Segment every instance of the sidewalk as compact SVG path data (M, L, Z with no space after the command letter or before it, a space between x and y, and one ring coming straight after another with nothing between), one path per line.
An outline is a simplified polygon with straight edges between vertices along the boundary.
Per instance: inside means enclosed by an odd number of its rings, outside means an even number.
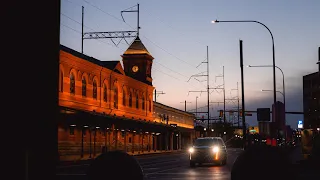
M75 157L77 158L69 156L69 159L65 158L64 160L60 161L59 161L57 165L60 166L74 165L83 164L89 164L94 158L89 158L89 155L84 155L84 157L82 158L78 157L80 156L78 155ZM186 151L184 150L177 150L165 151L161 151L157 150L159 151L153 151L147 152L149 151L139 152L137 151L133 153L131 152L126 152L130 155L137 156L152 155L161 154L176 153L180 153ZM95 158L96 156L97 157L101 154L96 154Z
M290 157L292 164L298 164L299 162L300 161L304 159L303 157L302 150L301 146L299 145L297 146L293 149L293 150L290 155Z
M126 152L129 154L135 156L149 155L156 154L164 154L173 153L177 153L185 151L186 150L172 150L168 151L153 151L147 152L149 151L139 152L131 153L133 152Z

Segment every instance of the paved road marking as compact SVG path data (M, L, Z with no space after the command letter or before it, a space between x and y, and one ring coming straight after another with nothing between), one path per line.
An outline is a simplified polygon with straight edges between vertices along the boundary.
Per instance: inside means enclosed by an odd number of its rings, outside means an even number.
M143 168L143 171L150 170L161 169L159 168Z
M148 176L146 175L157 174L163 172L170 171L171 170L178 169L184 166L179 166L177 167L163 170L150 173L147 173L144 175Z
M77 164L79 165L73 165L63 166L59 166L55 167L58 169L65 168L77 167L82 166L88 166L91 164Z
M141 167L142 165L142 167L155 166L161 164L172 163L180 161L178 160L169 160L171 161L166 161L156 162L152 162L144 164L139 163Z
M217 172L215 173L209 172L205 174L201 174L193 175L193 173L191 172L185 172L177 173L179 172L173 173L175 172L171 173L165 172L163 173L157 173L155 174L164 175L187 175L196 176L200 176L215 175L228 175L231 173L229 172Z
M86 174L55 174L58 176L86 176Z

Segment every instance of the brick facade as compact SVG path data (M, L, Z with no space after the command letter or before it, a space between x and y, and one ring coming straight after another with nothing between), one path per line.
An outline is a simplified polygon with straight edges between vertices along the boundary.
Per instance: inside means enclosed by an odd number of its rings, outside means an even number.
M59 117L58 136L58 145L60 160L75 160L87 158L93 158L102 153L105 147L109 150L117 149L132 153L151 151L181 149L181 142L187 141L192 135L194 115L170 107L160 108L156 110L152 99L154 88L151 84L141 81L141 77L137 78L127 76L128 72L124 71L119 61L101 61L87 56L61 45L60 55L59 86L59 104L62 116ZM159 112L169 114L176 117L171 117L172 123L178 124L179 129L170 127L170 125L161 122L155 114L159 114ZM76 115L80 113L84 113L88 115ZM145 72L151 77L150 72ZM150 65L150 57L148 62ZM137 125L131 123L138 123Z

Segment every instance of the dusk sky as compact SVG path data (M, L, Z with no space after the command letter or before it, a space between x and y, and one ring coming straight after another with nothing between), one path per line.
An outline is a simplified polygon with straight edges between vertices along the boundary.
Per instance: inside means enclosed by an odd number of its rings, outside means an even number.
M158 102L184 110L184 104L179 102L188 101L187 110L195 108L196 95L198 98L198 107L206 106L207 98L205 93L187 93L191 91L206 91L206 77L199 77L198 81L192 78L188 83L190 76L206 71L206 63L196 68L200 63L206 60L206 46L209 46L209 55L210 87L216 87L223 84L221 76L223 67L225 72L225 86L226 98L231 99L237 97L237 91L230 91L237 88L238 81L240 90L239 41L243 39L244 65L272 65L272 44L271 37L266 28L256 23L220 23L212 24L211 20L255 20L264 23L271 31L274 37L276 65L282 69L285 75L286 101L286 111L303 112L302 76L317 71L318 51L320 44L320 25L319 21L320 13L320 0L271 0L267 1L247 0L160 0L141 0L137 1L127 0L61 0L61 26L60 43L81 53L81 6L84 6L84 32L99 32L137 30L137 13L124 13L125 22L123 22L120 12L139 3L140 7L140 38L154 58L152 70L153 84L158 91L162 91L166 94L157 96ZM271 108L273 101L273 92L261 92L261 90L273 90L272 68L246 68L244 70L245 100L247 110L255 110L259 108ZM93 40L95 39L84 40L84 54L91 56L103 61L121 60L121 56L129 45L123 40L117 47L108 39ZM303 115L286 115L287 123L296 129L298 120L303 120ZM223 102L223 94L221 90L211 92L210 101L217 102ZM211 104L211 116L218 116L218 110L223 108L223 104ZM282 73L276 69L277 90L282 92ZM226 109L237 108L236 101L227 100ZM255 113L252 117L247 117L247 122L251 125L257 125ZM277 101L283 101L283 96L277 92ZM131 43L134 39L128 37L127 41ZM205 111L205 107L198 110Z

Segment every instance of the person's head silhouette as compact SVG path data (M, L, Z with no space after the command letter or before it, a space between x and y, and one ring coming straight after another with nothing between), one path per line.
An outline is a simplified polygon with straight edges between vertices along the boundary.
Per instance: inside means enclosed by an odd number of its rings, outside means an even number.
M288 153L282 149L277 147L267 146L252 146L244 151L236 160L232 168L231 173L231 180L243 180L241 179L250 180L262 180L283 179L294 179L294 173L290 171L291 166L288 157Z
M134 157L124 152L120 151L110 151L99 156L92 162L88 170L87 174L88 180L102 180L100 179L107 180L126 180L130 179L139 180L143 180L144 178L142 170L139 164Z

